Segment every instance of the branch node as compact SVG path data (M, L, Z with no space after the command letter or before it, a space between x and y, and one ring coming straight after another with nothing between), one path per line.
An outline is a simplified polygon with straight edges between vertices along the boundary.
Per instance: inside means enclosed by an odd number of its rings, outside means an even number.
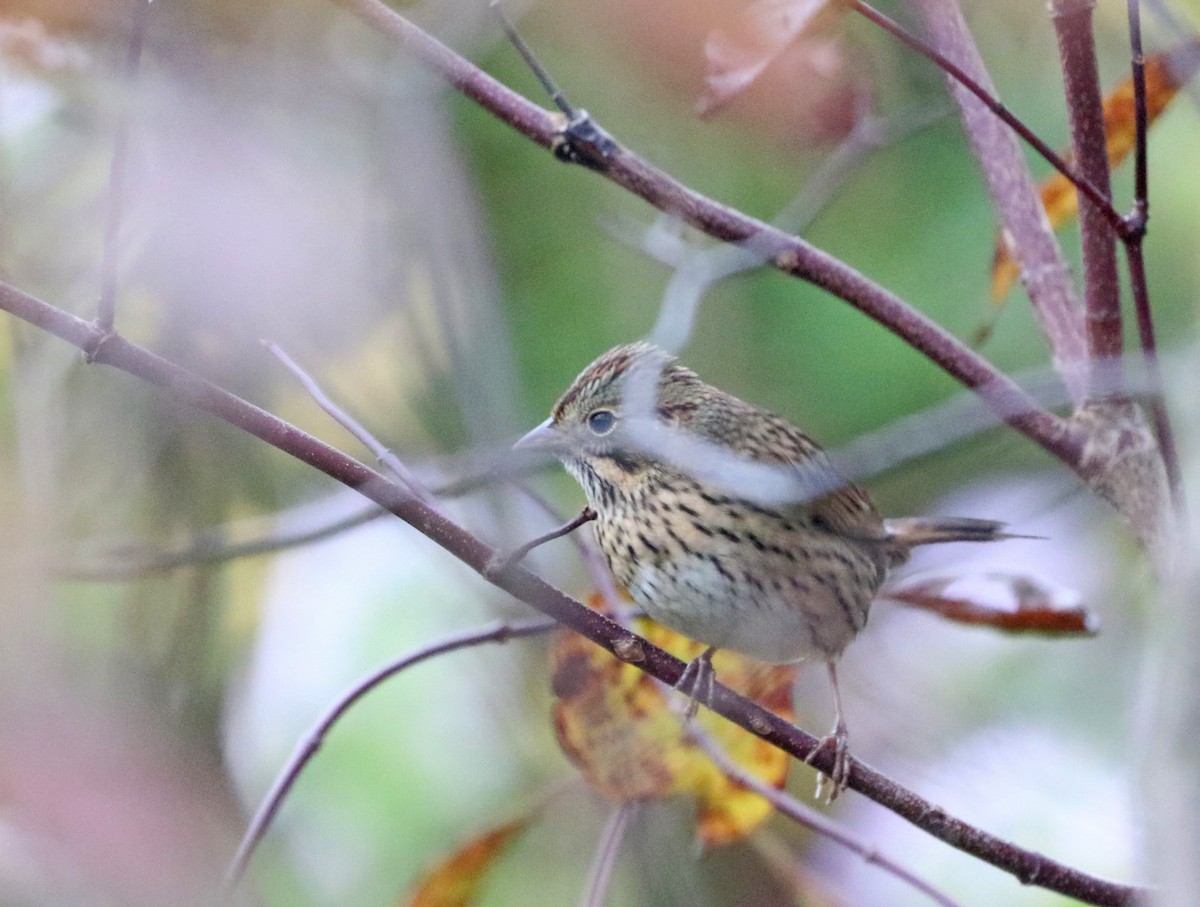
M772 729L770 724L766 719L759 715L753 715L750 719L751 729L760 737L765 739L771 735Z
M1148 204L1145 199L1138 199L1135 203L1133 210L1122 219L1122 228L1120 232L1120 239L1126 244L1140 242L1148 232L1148 223L1149 217Z
M639 638L631 636L619 638L613 642L613 654L622 661L631 664L639 664L645 662L646 654Z
M110 326L106 327L97 320L92 322L90 333L80 348L87 364L92 364L98 360L104 347L112 340L118 337L117 331Z
M606 172L618 149L618 145L611 135L597 124L585 110L580 109L569 119L564 118L565 124L557 130L551 145L551 151L557 159L566 163L578 164L601 173Z

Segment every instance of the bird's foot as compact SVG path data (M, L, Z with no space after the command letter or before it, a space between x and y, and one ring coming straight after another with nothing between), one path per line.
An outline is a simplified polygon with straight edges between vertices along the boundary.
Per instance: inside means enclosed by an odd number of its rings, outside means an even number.
M715 681L715 673L711 660L715 650L710 647L686 665L685 669L672 688L689 698L683 713L685 722L690 723L695 717L701 703L711 708Z
M825 799L831 804L846 788L850 772L850 755L848 749L848 733L845 724L839 721L830 734L824 736L804 761L809 764L821 753L831 746L833 751L833 764L829 773L819 772L815 794L817 800Z

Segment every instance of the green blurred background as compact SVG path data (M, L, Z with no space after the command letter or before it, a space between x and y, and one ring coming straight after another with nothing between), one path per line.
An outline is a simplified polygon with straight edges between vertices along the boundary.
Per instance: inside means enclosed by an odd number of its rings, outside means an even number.
M332 3L152 3L139 74L124 77L134 3L30 0L0 4L1 271L14 285L90 319L99 293L114 137L127 116L129 139L117 256L119 327L127 335L365 459L258 343L275 339L432 486L452 479L538 422L573 376L603 349L650 333L672 270L642 248L657 212L593 173L563 165L449 89ZM525 612L415 533L388 520L281 554L131 576L154 555L321 526L363 505L300 465L14 322L4 319L4 566L0 778L0 901L15 904L207 904L246 820L300 736L352 681L390 658L458 629ZM1131 792L1150 611L1146 571L1120 523L1037 447L999 427L869 479L886 514L935 510L1002 519L1045 539L925 558L915 568L967 575L1019 571L1078 593L1104 623L1095 640L1010 639L883 604L842 669L857 754L984 828L1094 872L1132 880L1139 870L1136 798ZM994 316L987 290L996 223L937 71L861 21L847 20L833 51L841 67L824 86L788 70L712 119L697 118L707 32L741 8L732 2L642 4L616 0L511 9L525 36L571 98L627 145L690 186L767 221L800 193L846 131L848 83L883 117L947 116L866 160L803 233L964 338ZM292 795L242 887L244 903L392 905L450 847L535 807L536 822L490 877L483 905L576 903L608 808L588 792L554 744L544 644L524 642L449 656L379 690L338 727ZM707 292L681 358L709 381L784 414L833 448L961 393L941 371L844 303L795 280L759 270L720 283ZM1149 279L1171 390L1186 397L1199 275L1196 95L1186 91L1153 129ZM761 840L695 859L686 802L646 806L625 840L609 905L790 903ZM1055 147L1067 140L1053 35L1042 4L969 4L967 14L1005 102ZM832 811L889 853L969 903L1037 905L1064 902L955 853L851 795ZM800 903L910 904L921 899L871 868L775 819L761 835L790 855L816 893ZM480 4L449 2L404 11L508 85L543 103L533 79ZM503 484L445 505L490 543L507 545L548 528L548 516ZM1048 355L1019 288L1010 297L983 352L1004 371L1045 379ZM1128 71L1123 4L1100 4L1098 30L1103 84L1113 87ZM544 575L580 597L590 585L570 545L561 541L531 558ZM819 671L808 671L797 693L802 726L823 729L831 711ZM566 515L583 503L578 488L555 468L534 480ZM1151 50L1181 40L1161 16L1147 15ZM1115 171L1118 204L1129 204L1130 167ZM1068 259L1077 264L1077 230L1061 232ZM794 791L807 798L812 773L796 769Z

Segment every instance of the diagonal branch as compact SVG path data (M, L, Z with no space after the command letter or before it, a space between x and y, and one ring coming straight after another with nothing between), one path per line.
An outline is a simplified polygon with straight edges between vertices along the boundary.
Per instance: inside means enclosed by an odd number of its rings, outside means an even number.
M84 352L85 361L109 365L158 387L174 401L206 412L290 455L355 490L405 521L475 572L483 575L495 557L494 549L413 495L410 491L292 425L138 345L0 281L0 308L70 343ZM999 838L954 817L853 757L847 785L946 843L1014 875L1018 880L1068 895L1090 904L1132 907L1142 892L1133 887L1095 877ZM670 686L676 685L685 668L683 662L570 597L518 565L491 575L490 582ZM828 774L833 768L834 754L816 738L718 683L714 685L711 707L717 713L782 750Z
M844 300L895 334L966 386L977 391L1008 423L1075 470L1081 469L1084 435L1064 420L1039 408L1034 400L984 358L899 297L827 253L764 222L727 207L687 187L616 142L605 144L599 156L586 157L585 164L654 206L722 242L740 243L779 270L805 280ZM567 124L563 115L549 113L506 87L378 0L331 0L397 43L470 99L530 139L547 148L561 151ZM1056 360L1070 387L1075 388L1067 365L1083 354L1082 341L1077 350L1066 340L1055 344ZM1065 322L1049 336L1070 338L1072 324ZM984 109L985 115L1010 139L1010 133Z
M406 669L429 659L466 648L544 633L557 626L553 621L541 620L495 626L461 632L419 649L391 662L357 682L339 697L335 703L302 738L258 807L227 870L225 882L226 893L230 894L239 882L259 846L300 775L318 752L331 730L357 702L385 682Z
M1058 242L1049 224L1034 180L1014 133L959 81L947 75L950 92L959 107L963 125L975 157L982 168L998 218L1008 236L1021 267L1022 280L1043 334L1049 343L1056 371L1060 374L1074 403L1080 404L1088 397L1088 369L1082 305L1072 283L1071 275ZM926 25L932 46L992 95L995 91L957 0L917 0L916 6Z
M889 33L906 46L930 60L981 102L1078 190L1080 194L1089 199L1102 210L1110 226L1120 235L1126 232L1127 227L1123 218L1113 206L1105 191L1075 169L1013 113L992 93L939 51L903 28L900 24L861 0L850 0L849 4L851 8Z

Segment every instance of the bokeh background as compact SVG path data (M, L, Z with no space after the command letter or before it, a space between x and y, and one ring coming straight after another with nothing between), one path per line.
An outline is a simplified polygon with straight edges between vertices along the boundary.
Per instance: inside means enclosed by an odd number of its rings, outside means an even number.
M466 475L540 420L575 373L606 348L652 331L672 272L664 257L709 246L594 174L561 164L460 97L331 2L153 2L137 76L126 69L135 4L121 0L0 2L0 269L5 281L88 318L100 291L116 135L128 125L116 260L119 326L123 333L357 455L367 455L309 400L259 341L276 340L432 486ZM245 822L298 740L347 685L389 659L454 631L525 612L420 536L390 518L271 556L218 560L222 546L320 527L364 508L355 496L227 426L179 407L127 375L85 365L75 350L4 317L0 508L0 900L7 904L208 904ZM1039 539L922 555L913 571L1026 573L1082 599L1103 623L1097 638L1018 640L882 603L841 669L855 753L967 820L1095 874L1138 879L1149 674L1161 617L1148 570L1122 524L1059 465L1015 433L998 427L868 479L885 513L943 512L1004 519ZM1047 354L1019 288L998 313L987 300L994 217L937 72L863 21L848 21L814 64L809 47L715 117L699 119L706 35L741 8L731 0L568 2L509 10L567 94L624 142L690 186L768 220L805 190L864 108L894 125L929 123L865 158L802 234L895 291L963 338L996 318L985 353L1003 369L1045 386ZM243 884L245 903L392 905L445 852L495 824L536 809L536 820L489 877L482 905L576 903L609 806L588 792L554 742L544 640L466 651L414 669L371 696L338 726L290 798ZM681 356L711 382L782 413L834 448L961 393L936 367L841 302L796 281L761 269L717 284L706 293ZM630 827L607 904L639 905L787 903L780 852L829 904L909 904L920 898L859 860L776 819L749 842L696 858L687 801L647 804ZM1193 380L1197 285L1197 95L1185 92L1152 131L1151 291L1185 450L1194 450ZM1005 101L1054 146L1066 142L1061 83L1045 5L969 3L966 12ZM968 904L1063 904L937 843L852 794L831 813ZM535 83L480 2L407 6L414 19L515 89L541 100ZM450 513L495 545L533 536L554 521L502 482L445 503ZM1097 19L1103 84L1113 86L1128 73L1123 4L1101 3ZM530 559L545 576L580 597L591 585L570 543L557 542ZM801 726L823 731L832 714L822 670L808 670L796 691ZM1180 41L1194 5L1146 12L1151 49ZM583 496L557 468L544 469L533 483L568 515ZM155 570L155 556L198 547L202 562ZM1114 175L1120 207L1130 202L1128 165ZM807 798L813 775L796 767L792 788ZM1077 232L1066 228L1062 243L1076 262Z

